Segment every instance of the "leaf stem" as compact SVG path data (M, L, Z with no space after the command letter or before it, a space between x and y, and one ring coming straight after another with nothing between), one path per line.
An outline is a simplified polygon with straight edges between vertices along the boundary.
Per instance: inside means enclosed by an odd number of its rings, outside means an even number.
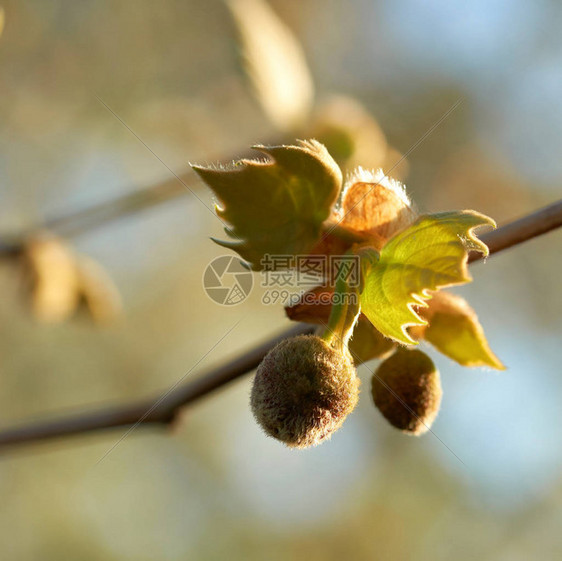
M341 351L347 346L355 325L360 313L359 292L358 287L354 286L350 286L348 281L343 275L339 275L336 282L335 289L332 296L333 300L331 310L327 327L322 337L327 343Z

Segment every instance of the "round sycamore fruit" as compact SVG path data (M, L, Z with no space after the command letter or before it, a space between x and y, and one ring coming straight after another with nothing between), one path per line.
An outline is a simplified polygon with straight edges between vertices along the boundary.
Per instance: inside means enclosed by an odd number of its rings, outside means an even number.
M318 336L310 335L301 335L281 342L266 355L257 370L251 393L251 408L256 419L267 434L294 448L305 448L317 445L332 435L341 425L358 401L359 381L347 348L342 351L334 348Z
M372 377L372 396L376 406L390 424L408 434L417 435L423 434L428 430L438 414L442 396L442 391L439 373L431 359L423 351L400 349L382 363Z

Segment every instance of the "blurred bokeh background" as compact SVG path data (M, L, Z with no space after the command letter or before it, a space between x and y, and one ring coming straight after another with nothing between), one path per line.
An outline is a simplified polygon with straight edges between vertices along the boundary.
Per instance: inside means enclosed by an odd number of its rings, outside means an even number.
M298 39L308 67L274 68L270 77L251 67L270 46L275 61L295 47L277 28L269 30L263 20L264 3L198 0L53 2L3 0L4 28L0 41L0 235L6 240L55 218L174 177L187 172L188 162L206 163L243 156L252 144L285 141L315 135L340 152L342 165L393 166L459 101L457 106L395 169L422 211L474 208L504 223L559 198L562 181L562 38L562 4L553 1L400 2L361 0L271 0L269 5ZM562 327L560 232L555 232L472 266L475 282L458 290L477 310L492 347L509 368L504 373L464 369L429 349L443 375L444 401L432 435L411 439L390 428L374 408L366 390L358 408L330 442L310 451L290 451L261 433L248 408L249 376L187 410L170 434L139 428L97 463L124 431L97 434L3 451L0 458L0 558L8 560L201 560L238 559L517 560L562 558L562 384L560 350ZM84 312L58 324L38 321L31 312L19 260L0 259L0 427L156 394L176 382L237 322L241 322L189 376L228 359L288 325L281 307L261 305L259 288L241 305L222 308L206 297L200 281L207 263L226 252L207 239L222 234L220 223L188 190L171 201L67 238L75 251L95 259L113 280L121 296L123 312L119 320L99 327ZM295 108L267 91L279 71L301 85ZM209 191L192 179L190 185L206 205L213 205ZM95 98L100 97L150 150ZM370 364L362 368L363 387L368 389Z

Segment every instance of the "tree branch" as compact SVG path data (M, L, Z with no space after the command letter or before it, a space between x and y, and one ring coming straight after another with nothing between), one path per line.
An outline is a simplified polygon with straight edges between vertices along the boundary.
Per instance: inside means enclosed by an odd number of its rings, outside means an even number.
M265 341L256 347L227 363L212 369L201 375L195 380L178 387L163 399L159 396L149 399L128 404L102 408L91 412L79 413L58 418L39 421L0 431L0 448L21 443L30 443L58 437L85 433L105 429L129 427L137 423L144 425L166 425L172 422L181 408L221 388L241 376L257 367L267 352L285 338L313 332L314 326L303 324L297 324L290 329ZM157 407L153 406L161 399ZM151 409L150 415L145 414Z
M189 168L183 173L164 181L115 197L111 199L74 212L67 213L47 220L33 230L44 230L51 231L63 237L75 237L126 216L140 212L181 196L189 196L191 191L199 190L204 185L196 174ZM0 255L8 257L15 257L21 254L25 239L30 232L0 241ZM255 154L247 151L235 159L255 157ZM210 160L226 161L230 159L218 157Z
M114 428L130 427L138 423L141 426L166 426L174 420L180 409L219 389L257 367L267 352L283 339L300 334L313 333L314 325L298 324L279 335L275 336L229 362L206 372L195 380L178 387L162 399L158 396L151 399L53 419L38 421L0 431L0 448L6 448L12 445L42 441L55 438ZM540 210L485 234L479 237L489 246L490 254L494 254L548 232L562 226L562 201L558 201ZM481 254L471 254L469 261L476 261ZM145 414L151 409L150 415Z
M136 213L177 197L190 194L184 185L174 178L133 192L122 195L73 213L66 214L47 220L40 226L33 229L52 231L64 237L76 236L133 213ZM0 243L0 254L8 256L16 256L20 254L23 247L23 240L26 236L19 235L10 241L4 240ZM188 171L179 177L188 186L195 189L201 184L193 172Z
M496 253L509 248L546 233L562 226L562 199L537 211L519 219L502 226L497 229L480 236L480 238L488 247L491 254ZM468 261L472 262L482 258L482 253L471 253Z

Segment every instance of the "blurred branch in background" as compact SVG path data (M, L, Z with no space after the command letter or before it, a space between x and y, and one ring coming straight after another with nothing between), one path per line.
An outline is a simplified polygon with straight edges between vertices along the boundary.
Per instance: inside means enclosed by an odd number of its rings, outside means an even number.
M177 387L161 396L135 403L122 405L50 420L40 421L0 431L0 447L6 448L12 445L36 442L66 436L113 428L143 426L165 426L173 422L181 409L231 382L257 367L267 352L283 339L300 334L311 333L315 327L307 324L298 324L281 334L273 337L229 362L202 374L197 380ZM489 246L490 254L494 254L548 232L562 226L562 201L558 201L544 208L480 236L483 242ZM471 254L469 261L476 261L481 254Z
M71 237L79 235L131 214L153 207L172 199L188 194L183 182L193 188L199 188L201 184L193 172L188 171L178 176L181 181L175 178L115 198L76 212L62 215L46 221L36 229L53 232L64 237ZM0 243L0 254L15 256L21 254L23 247L23 240L27 235L16 237L13 241L6 240Z
M393 179L404 179L408 165L401 153L389 146L384 133L374 117L355 99L335 94L319 104L314 101L314 82L300 42L290 29L275 13L267 3L260 0L228 0L228 4L237 32L244 76L254 98L269 122L275 126L280 136L274 141L260 143L275 145L296 138L315 138L324 144L344 171L349 171L360 165L367 169L376 168L392 169ZM81 210L55 217L37 225L33 230L45 230L62 237L74 237L129 215L134 214L187 194L186 190L199 189L202 184L194 173L189 169L175 177ZM10 240L0 240L0 255L16 256L22 253L24 240L31 231ZM97 99L135 136L148 147L102 100ZM210 158L228 162L228 157L219 157L215 154ZM235 157L253 157L245 151ZM0 12L0 31L2 26L2 12Z
M290 29L280 20L267 3L260 0L229 0L227 4L238 32L244 72L255 98L268 119L283 133L302 134L308 125L313 105L314 85L302 47ZM186 194L186 190L201 188L201 183L190 169L176 177L73 213L65 214L46 221L34 229L50 231L62 237L76 236L128 215L142 211ZM14 239L0 242L0 255L19 255L24 249L25 234ZM144 144L144 142L98 97L101 103ZM0 35L3 27L3 11L0 7ZM221 161L229 160L221 157Z
M350 171L360 165L366 168L383 168L391 171L394 179L403 179L408 168L405 157L388 145L384 132L370 113L357 100L343 96L333 96L316 106L314 96L314 82L301 45L296 36L263 0L229 0L227 4L237 31L244 77L253 96L266 118L276 128L278 139L264 144L281 144L296 137L315 138L324 144L343 170ZM0 240L0 256L11 258L23 256L23 272L30 285L31 308L36 319L43 322L57 323L70 319L84 302L94 321L104 323L118 316L121 309L119 293L102 266L73 250L68 239L107 225L124 217L152 208L189 193L199 198L195 191L203 185L190 168L178 176L120 116L96 95L99 102L174 176L169 179L81 210L49 219L10 239ZM254 154L245 153L241 157L253 158ZM220 161L229 160L221 156Z
M132 426L138 424L144 426L167 425L175 419L179 409L207 395L257 367L269 350L282 340L288 337L313 332L315 326L300 324L287 331L270 339L226 364L213 369L199 377L196 381L186 384L167 394L165 398L160 397L131 404L121 405L59 419L42 421L0 432L0 448L20 443L29 443L64 436L106 429Z

